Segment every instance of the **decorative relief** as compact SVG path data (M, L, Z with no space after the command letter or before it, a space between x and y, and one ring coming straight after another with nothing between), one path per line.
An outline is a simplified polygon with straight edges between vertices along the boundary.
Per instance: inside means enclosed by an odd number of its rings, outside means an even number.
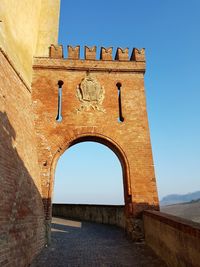
M89 74L81 81L80 85L77 86L77 97L81 103L81 105L77 110L77 112L86 111L84 110L88 111L92 109L95 110L97 110L102 112L106 112L105 111L102 106L102 103L104 99L105 93L104 87L100 85L100 84L96 79Z

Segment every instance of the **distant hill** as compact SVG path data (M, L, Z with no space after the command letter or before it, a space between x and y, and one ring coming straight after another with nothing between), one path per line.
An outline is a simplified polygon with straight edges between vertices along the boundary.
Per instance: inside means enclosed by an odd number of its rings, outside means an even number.
M175 204L180 203L184 203L194 201L200 199L200 191L196 191L196 192L185 194L184 195L174 194L168 195L162 198L161 202L160 200L160 205L163 206Z
M166 206L161 206L161 212L167 213L173 215L180 217L196 222L200 223L200 199L198 200L194 200L188 203L175 204Z

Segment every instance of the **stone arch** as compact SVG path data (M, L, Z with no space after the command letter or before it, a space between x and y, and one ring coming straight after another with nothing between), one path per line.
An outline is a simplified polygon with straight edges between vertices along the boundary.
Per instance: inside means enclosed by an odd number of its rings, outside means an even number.
M123 150L118 143L117 143L111 138L102 134L92 133L83 133L74 136L68 139L67 139L62 143L54 154L51 165L50 170L50 179L49 188L48 199L51 199L54 185L55 170L57 165L57 163L61 155L69 148L79 143L89 141L100 143L106 146L113 151L118 158L120 162L122 169L123 179L124 191L124 195L125 207L130 202L131 194L130 172L128 159L127 159L126 155ZM47 211L48 216L51 216L51 207L48 207L49 211L48 213Z

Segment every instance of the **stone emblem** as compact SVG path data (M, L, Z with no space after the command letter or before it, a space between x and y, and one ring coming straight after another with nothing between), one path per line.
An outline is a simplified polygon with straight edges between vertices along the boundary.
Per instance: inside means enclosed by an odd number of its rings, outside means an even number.
M105 91L103 86L101 86L99 82L93 77L90 74L86 76L77 87L77 97L81 103L81 106L76 110L79 112L86 110L87 111L92 110L90 109L97 110L102 112L106 112L105 111L102 106L102 103L104 99Z

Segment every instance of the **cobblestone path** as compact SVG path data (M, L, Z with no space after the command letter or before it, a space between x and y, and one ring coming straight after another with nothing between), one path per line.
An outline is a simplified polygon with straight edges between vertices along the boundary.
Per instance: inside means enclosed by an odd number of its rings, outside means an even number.
M144 244L138 244L131 241L126 238L122 229L113 226L84 222L78 222L55 218L54 217L52 227L52 243L50 247L44 249L31 265L31 267L121 267L125 266L134 267L167 267L153 252L153 251Z

